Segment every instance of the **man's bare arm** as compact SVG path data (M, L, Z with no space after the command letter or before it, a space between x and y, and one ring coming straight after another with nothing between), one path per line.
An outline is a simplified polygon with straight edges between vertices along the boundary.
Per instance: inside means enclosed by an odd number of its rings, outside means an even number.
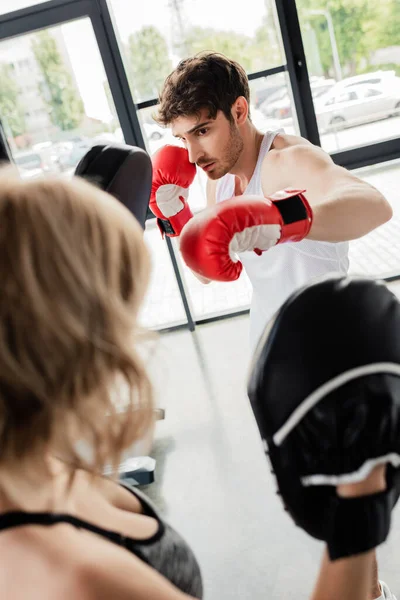
M375 589L380 584L373 579L374 566L376 562L375 549L371 551L334 561L330 560L327 551L325 551L317 580L311 600L338 600L364 600L371 597L377 597L374 593L379 593L379 589ZM381 492L386 489L386 465L378 465L365 480L355 483L338 485L337 494L342 497L353 497L366 496ZM370 589L372 584L374 589Z
M289 146L270 155L263 163L262 172L263 190L270 190L271 182L271 172L282 173L277 179L286 182L282 187L290 187L306 189L305 194L314 211L314 221L308 237L313 240L332 242L346 241L359 238L392 218L392 208L385 198L378 190L349 171L335 164L329 155L320 148L309 143L297 143Z

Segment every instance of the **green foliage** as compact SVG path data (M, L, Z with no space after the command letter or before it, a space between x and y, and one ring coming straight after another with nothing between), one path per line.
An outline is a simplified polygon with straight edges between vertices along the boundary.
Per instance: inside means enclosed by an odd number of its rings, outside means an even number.
M374 52L381 48L400 45L400 0L348 0L296 0L302 29L310 75L335 76L331 39L326 15L328 11L332 21L340 62L344 77L380 68L371 62ZM272 13L267 12L253 36L248 36L241 33L209 27L192 26L181 28L182 38L174 40L174 50L179 57L183 58L205 50L220 52L240 63L248 73L255 72L285 63ZM157 97L166 77L172 69L167 42L155 26L147 26L130 36L126 50L128 74L136 101ZM397 71L399 65L392 65Z
M376 3L372 0L297 0L299 14L302 25L309 23L314 30L316 34L321 63L325 76L334 75L332 53L332 43L329 33L327 17L323 14L312 14L312 11L329 11L332 21L341 65L344 71L343 75L352 75L356 73L362 64L368 61L370 53L377 47L374 29L377 17L379 13Z
M5 125L7 134L11 133L15 137L21 135L25 132L25 122L23 110L19 103L18 96L18 87L12 76L12 69L10 65L6 64L0 64L0 79L1 83L0 90L0 112L1 118L5 121Z
M166 77L172 71L172 63L169 57L168 47L166 41L160 32L153 26L145 26L136 33L130 35L126 52L128 77L130 81L131 88L134 92L135 100L139 101L157 97Z
M233 31L220 30L211 28L205 28L197 26L190 28L185 37L183 44L188 56L205 50L219 52L240 63L247 72L254 72L265 69L269 67L276 66L282 62L278 43L274 35L274 30L272 25L268 23L267 16L256 31L254 36L250 37Z
M381 47L400 46L400 0L380 0L379 5L379 13L380 15L377 21L377 32L378 42Z
M84 109L82 101L78 94L73 82L72 77L62 58L55 39L48 30L44 30L36 34L32 42L32 46L34 54L43 76L44 84L40 86L39 90L48 107L51 122L63 131L73 130L78 127L84 115Z

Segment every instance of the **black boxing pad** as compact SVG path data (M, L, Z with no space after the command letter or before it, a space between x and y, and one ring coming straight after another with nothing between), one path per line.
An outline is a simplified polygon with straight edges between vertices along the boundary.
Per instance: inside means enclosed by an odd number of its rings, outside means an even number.
M397 299L384 283L358 277L338 276L328 277L306 286L291 296L279 311L273 323L266 331L257 349L249 378L248 392L259 429L275 473L279 490L286 508L296 523L314 537L327 542L331 558L337 558L369 550L386 539L390 525L390 513L400 493L400 306ZM337 484L360 481L367 476L376 465L388 463L387 491L377 495L344 501L336 495ZM374 523L369 528L364 523Z
M115 197L129 209L139 222L144 230L151 190L152 176L152 170L151 159L145 151L137 147L120 144L118 145L97 145L91 148L81 160L75 170L75 175L80 176L95 184Z

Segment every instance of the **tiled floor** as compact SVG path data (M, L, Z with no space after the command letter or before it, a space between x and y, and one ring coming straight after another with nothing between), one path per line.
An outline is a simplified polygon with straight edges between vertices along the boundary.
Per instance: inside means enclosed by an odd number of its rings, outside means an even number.
M157 372L158 402L166 407L166 420L157 424L155 441L152 454L157 460L155 483L143 489L154 501L168 521L180 531L193 547L200 562L204 578L206 600L296 600L309 598L320 560L323 546L295 527L284 511L277 496L246 395L246 381L248 369L248 317L244 316L200 326L195 333L184 331L162 335L152 363L153 372ZM394 593L400 594L400 506L395 513L389 541L379 549L380 576L389 583ZM400 285L392 287L400 294Z
M360 170L356 173L380 190L390 202L393 208L394 215L391 221L360 239L353 241L350 245L350 272L373 276L383 277L400 274L400 160L394 162Z

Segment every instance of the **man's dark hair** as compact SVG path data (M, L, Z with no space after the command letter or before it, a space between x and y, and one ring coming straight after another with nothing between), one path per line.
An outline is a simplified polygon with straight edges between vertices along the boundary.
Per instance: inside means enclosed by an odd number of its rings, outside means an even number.
M231 108L238 97L244 96L249 104L250 94L248 80L245 70L236 62L219 53L209 52L202 52L192 57L182 60L171 74L167 77L160 95L158 110L155 119L162 125L167 126L175 119L182 116L190 116L199 114L202 109L208 109L209 118L215 119L218 111L222 111L228 120L232 122Z

